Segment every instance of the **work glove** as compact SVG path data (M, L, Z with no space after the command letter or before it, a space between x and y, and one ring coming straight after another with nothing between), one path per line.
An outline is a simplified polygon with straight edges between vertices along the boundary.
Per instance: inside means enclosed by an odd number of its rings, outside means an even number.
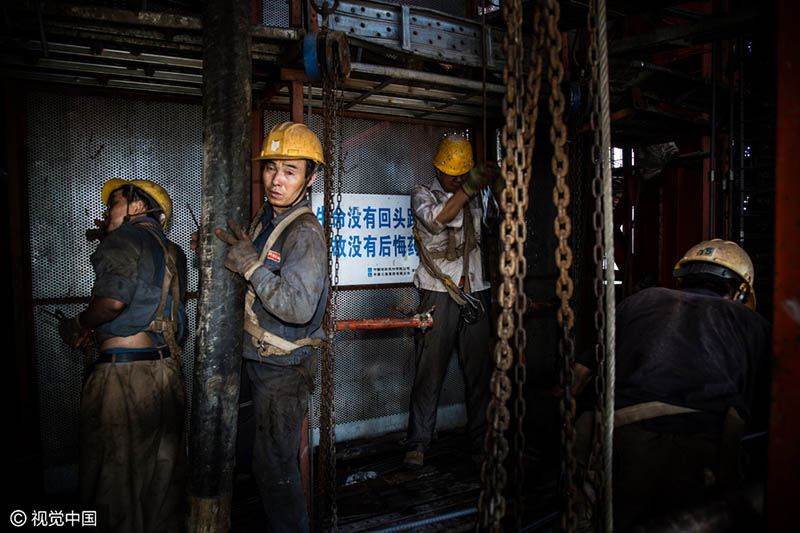
M250 275L260 264L258 252L252 242L236 221L229 219L227 223L231 233L221 229L216 230L217 237L230 246L223 265L230 270L240 274L249 281Z
M462 190L470 197L474 196L480 189L493 183L496 178L500 175L499 169L497 169L496 165L479 165L481 166L476 166L471 169L465 181L462 185Z
M77 316L70 319L65 317L59 320L59 334L62 340L73 349L77 348L81 348L88 344L90 333L90 331L82 327Z
M495 198L499 198L506 185L506 181L500 170L496 168L496 174L493 178L489 186Z

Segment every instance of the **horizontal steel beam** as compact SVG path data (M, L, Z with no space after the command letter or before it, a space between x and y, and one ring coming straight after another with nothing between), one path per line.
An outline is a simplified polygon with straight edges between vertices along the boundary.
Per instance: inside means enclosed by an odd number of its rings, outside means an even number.
M609 42L609 55L629 54L655 48L673 43L684 45L688 43L707 43L726 34L737 32L749 25L756 23L759 17L760 8L755 6L718 16L709 17L703 20L672 26L646 34L612 41Z
M420 82L471 90L481 90L483 85L481 81L477 81L437 74L394 67L361 63L351 63L351 73L361 73L393 78L399 80ZM499 84L487 83L486 88L487 92L496 93L505 93L505 87Z

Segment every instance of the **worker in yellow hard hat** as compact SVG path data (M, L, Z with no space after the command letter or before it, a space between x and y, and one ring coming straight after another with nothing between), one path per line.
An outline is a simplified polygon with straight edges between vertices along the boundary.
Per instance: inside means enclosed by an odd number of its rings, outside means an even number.
M496 165L494 172L475 166L471 144L464 135L445 135L439 143L432 161L436 177L427 185L416 186L411 192L411 205L415 221L414 234L420 262L413 281L420 292L420 313L434 307L433 326L419 336L416 348L416 370L410 398L409 417L404 464L411 468L421 467L433 435L439 396L452 352L456 347L465 382L469 435L473 460L480 461L486 429L486 412L489 396L490 359L488 346L489 324L486 309L489 303L489 284L483 272L481 242L482 203L477 194L481 189L499 180Z
M310 206L307 192L314 182L317 168L324 163L321 143L315 133L301 123L285 122L271 129L254 164L260 164L266 202L254 219L247 234L234 221L228 221L229 231L217 229L218 237L230 245L224 264L230 270L242 276L248 285L245 307L244 369L253 393L255 436L253 446L253 472L261 494L269 531L309 531L309 523L297 459L302 422L307 409L307 393L312 391L316 369L316 348L323 339L322 322L327 302L328 270L327 250L322 229Z
M103 530L143 531L144 523L165 530L182 530L183 513L185 453L184 448L184 390L180 360L180 343L186 324L184 297L186 286L186 259L179 247L167 239L163 232L172 215L172 203L165 189L151 180L114 178L106 182L101 191L102 201L107 207L102 225L105 235L91 256L95 277L91 299L87 308L73 318L62 320L59 330L62 339L73 348L82 347L93 337L100 353L82 390L80 434L80 487L83 507L97 510L98 527Z
M757 390L766 391L770 330L768 322L754 310L753 264L747 253L736 243L714 238L692 246L676 264L673 273L680 285L678 290L659 287L647 288L625 299L617 310L614 436L614 527L625 531L651 517L699 502L711 493L732 488L740 481L739 460L740 442L745 421L752 421L754 406L767 401L756 397ZM595 369L593 349L578 357L575 367L577 391L585 385ZM592 424L587 420L578 419L578 440L588 453Z

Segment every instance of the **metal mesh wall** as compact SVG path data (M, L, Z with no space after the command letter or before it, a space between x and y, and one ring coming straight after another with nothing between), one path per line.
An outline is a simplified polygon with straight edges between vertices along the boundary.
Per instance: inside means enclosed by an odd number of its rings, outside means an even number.
M263 17L262 15L263 24L269 26L289 28L289 0L262 0Z
M89 297L94 278L89 257L97 245L86 241L84 233L103 212L99 193L103 183L112 177L153 179L165 187L173 200L174 214L166 234L186 251L190 263L188 290L197 291L197 273L187 241L194 228L188 205L199 218L202 168L202 138L201 107L192 105L41 93L31 93L27 100L29 158L28 163L35 339L44 463L52 473L77 462L78 414L84 366L81 356L66 349L58 337L56 319L45 312L60 309L72 317L86 305L76 300ZM393 422L379 426L386 431L404 428L413 371L413 331L401 329L378 332L345 332L337 335L336 400L337 423L345 425L396 416ZM430 160L443 128L353 119L343 120L345 155L345 192L407 194L412 186L433 179ZM413 312L417 304L416 290L410 287L340 291L340 319L391 316ZM188 304L189 330L184 348L187 405L191 405L191 376L193 365L196 301ZM454 357L442 395L442 407L463 403L463 383ZM265 130L289 117L285 113L269 112L265 117ZM319 423L318 393L311 402L314 428ZM309 125L321 134L322 118L313 115ZM370 431L363 423L353 436L363 436ZM51 488L71 481L52 479ZM453 423L440 413L440 424ZM313 188L321 193L322 179Z
M82 303L49 303L89 297L94 278L89 258L97 243L87 243L84 233L103 212L100 194L103 183L112 177L150 179L165 187L173 200L173 218L167 229L167 236L184 249L189 260L188 289L196 292L198 276L188 249L189 235L195 229L187 204L200 216L202 149L201 107L194 105L61 95L50 93L32 93L27 98L29 199L36 353L44 462L48 468L77 461L78 413L84 364L79 353L68 350L59 339L56 319L45 312L60 309L72 317L86 306ZM188 304L189 329L184 347L184 376L190 378L193 364L196 301ZM185 379L188 403L191 397L191 379Z
M410 328L381 331L340 332L336 334L335 397L337 436L341 440L405 428L411 386L414 374L414 332ZM342 136L344 175L342 193L382 194L408 194L414 185L430 183L434 176L431 159L442 134L452 131L438 127L344 118L342 124ZM417 290L412 287L345 290L339 291L339 320L407 315L415 312L418 302ZM462 404L464 400L464 389L457 358L453 356L441 396L440 407ZM318 371L310 416L312 428L319 428L319 396L320 376ZM264 117L264 135L273 126L289 119L288 112L267 112ZM453 426L458 410L441 410L437 419L440 426ZM322 138L322 116L313 115L306 123ZM314 192L324 192L321 172L312 188Z

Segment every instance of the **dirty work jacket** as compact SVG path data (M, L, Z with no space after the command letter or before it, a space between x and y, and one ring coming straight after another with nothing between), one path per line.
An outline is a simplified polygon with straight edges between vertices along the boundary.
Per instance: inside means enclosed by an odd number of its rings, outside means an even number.
M155 316L161 297L165 264L164 251L147 228L154 229L166 246L167 240L158 224L152 217L143 217L126 222L104 237L91 257L96 279L92 291L93 296L112 298L125 304L125 309L114 319L97 327L96 332L113 336L131 336L147 328ZM178 247L176 262L179 275L179 294L184 294L186 289L186 259L182 250ZM178 325L176 338L179 342L185 330L186 316L184 304L180 302L177 307L177 317L174 317ZM166 343L162 335L148 332L157 347ZM169 313L172 299L169 294L164 313Z
M464 239L463 222L464 216L462 210L450 221L445 224L435 220L452 194L444 191L436 177L429 186L416 185L411 192L411 205L417 224L417 230L422 241L430 252L442 252L447 249L449 228L455 230L455 246L463 245ZM467 204L471 210L476 238L476 247L470 252L469 269L469 277L471 292L477 292L489 288L489 284L484 278L481 255L480 244L482 210L479 194ZM421 264L414 275L414 284L417 288L438 292L447 292L441 280L432 276ZM434 260L441 271L457 284L462 275L463 259L460 257L454 260L448 260L444 258Z
M320 224L313 215L301 215L286 228L269 251L263 264L252 273L249 282L253 287L256 294L253 309L262 328L291 342L305 337L325 338L321 328L327 302L328 282L328 261L325 242L317 228ZM313 347L304 347L289 354L260 358L256 348L252 344L250 335L245 333L243 358L284 366L301 364L304 358L315 352ZM253 242L260 254L268 238L278 223L296 209L309 206L309 200L304 200L282 215L274 217L271 207L267 206L261 220L262 230Z

